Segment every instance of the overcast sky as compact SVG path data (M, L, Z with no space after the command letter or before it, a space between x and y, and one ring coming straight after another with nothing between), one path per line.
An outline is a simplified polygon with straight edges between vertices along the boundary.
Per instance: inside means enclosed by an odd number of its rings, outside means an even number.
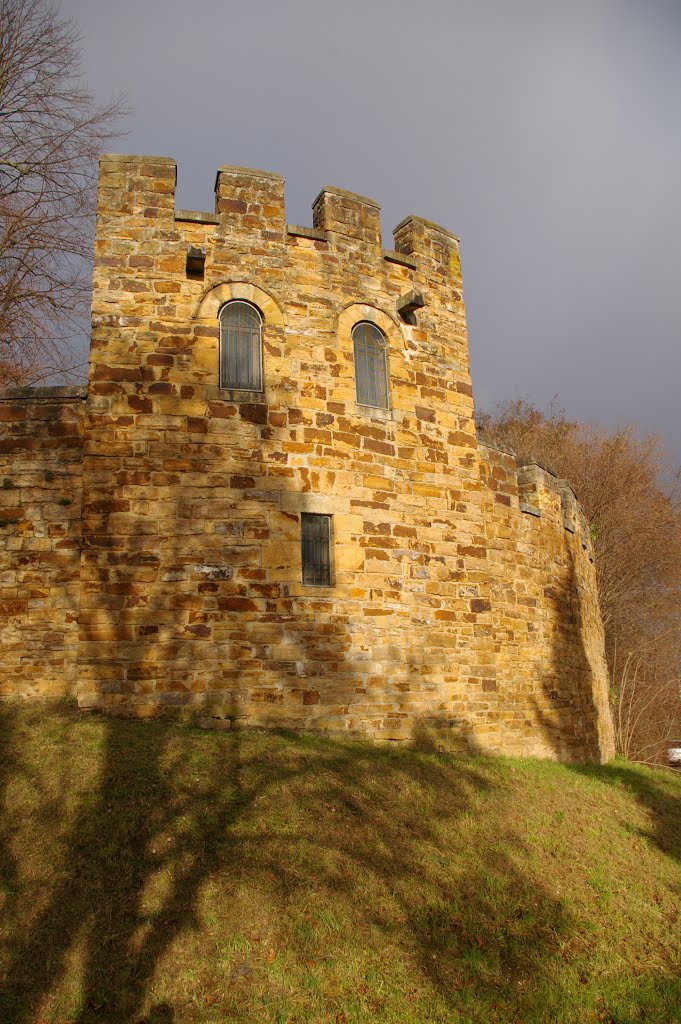
M311 224L311 202L325 183L371 196L382 205L383 247L392 247L392 228L408 213L432 219L460 236L474 389L477 406L523 395L545 408L555 395L568 415L614 427L633 420L643 433L661 431L670 450L681 456L681 0L250 0L60 0L63 11L81 25L85 77L101 99L126 90L133 111L117 150L175 157L178 162L178 206L212 210L215 169L224 162L264 168L285 175L288 222Z

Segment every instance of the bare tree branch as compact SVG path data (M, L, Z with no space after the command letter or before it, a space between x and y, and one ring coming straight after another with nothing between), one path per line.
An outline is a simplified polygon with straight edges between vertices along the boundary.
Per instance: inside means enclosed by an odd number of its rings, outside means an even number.
M68 342L78 333L79 320L87 311L89 301L98 154L118 132L117 124L124 110L121 98L100 106L81 82L79 33L73 22L63 19L49 0L0 0L0 384L27 384L58 373L67 378L72 370Z

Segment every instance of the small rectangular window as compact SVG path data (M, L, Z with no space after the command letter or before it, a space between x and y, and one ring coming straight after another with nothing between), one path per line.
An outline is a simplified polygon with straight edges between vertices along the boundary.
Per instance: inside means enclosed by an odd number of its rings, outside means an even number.
M304 585L325 586L331 586L331 516L317 514L301 513L302 574L302 580Z

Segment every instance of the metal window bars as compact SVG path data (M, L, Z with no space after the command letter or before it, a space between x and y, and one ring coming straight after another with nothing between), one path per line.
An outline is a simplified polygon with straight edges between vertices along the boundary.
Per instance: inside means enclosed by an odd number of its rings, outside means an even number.
M361 322L355 326L352 333L354 353L356 399L358 404L372 407L385 409L389 408L388 393L386 339L378 327L371 322Z
M220 387L227 389L257 391L262 391L262 319L258 310L249 303L239 300L230 302L223 306L219 314L220 324Z
M331 516L318 514L302 513L301 518L302 584L317 586L331 586Z

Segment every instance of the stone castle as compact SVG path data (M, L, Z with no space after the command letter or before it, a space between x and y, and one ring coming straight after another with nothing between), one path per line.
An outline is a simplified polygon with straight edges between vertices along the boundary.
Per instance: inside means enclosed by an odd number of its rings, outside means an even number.
M519 464L513 454L486 446L476 435L457 237L427 220L410 215L394 231L394 249L382 249L378 207L371 199L326 186L313 203L313 228L286 224L282 177L231 165L218 169L214 213L175 209L176 164L167 158L109 155L101 158L88 387L7 389L0 394L0 608L2 619L0 695L19 697L76 695L80 705L139 715L175 711L216 728L247 724L336 731L390 741L425 741L437 748L604 761L614 754L603 637L588 528L569 485L538 464Z

